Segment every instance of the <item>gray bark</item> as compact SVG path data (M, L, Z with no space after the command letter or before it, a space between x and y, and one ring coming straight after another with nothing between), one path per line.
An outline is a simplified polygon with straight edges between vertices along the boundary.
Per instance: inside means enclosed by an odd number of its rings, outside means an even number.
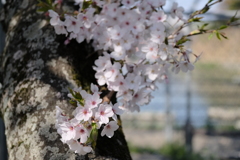
M7 156L6 141L5 130L4 124L2 119L0 116L0 159L3 160L7 160ZM2 24L0 22L0 56L4 48L4 45L5 33L4 33L2 28ZM3 6L2 5L1 0L0 2L0 10L1 10ZM0 90L2 87L1 81L0 80ZM1 80L1 76L0 74L0 78Z
M115 159L126 160L131 159L121 126L112 139L99 136L95 153L84 156L79 156L70 151L68 147L61 142L55 128L55 106L59 106L63 109L70 112L74 108L69 104L67 96L68 87L73 88L81 85L84 89L88 89L91 82L95 83L94 73L92 66L97 56L89 45L85 43L79 44L73 41L67 47L63 43L66 37L62 36L56 36L53 29L49 24L44 15L36 12L37 6L37 0L9 0L1 13L1 18L6 34L6 42L4 51L1 57L1 65L0 69L2 77L1 82L3 85L0 91L0 112L5 124L9 157L10 160L35 159L55 160L76 159Z

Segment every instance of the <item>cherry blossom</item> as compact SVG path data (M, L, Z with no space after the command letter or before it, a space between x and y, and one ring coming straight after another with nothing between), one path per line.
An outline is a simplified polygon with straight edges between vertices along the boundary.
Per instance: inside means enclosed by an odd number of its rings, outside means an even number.
M50 22L51 25L56 26L54 25L59 25L60 19L58 13L54 12L56 11L51 10L47 11L49 12L49 16L51 17Z
M123 114L124 111L118 107L120 106L119 103L115 103L113 107L112 106L112 110L114 114L112 118L116 121L117 121L117 115L119 115Z
M150 20L155 23L158 22L164 22L165 21L167 17L164 13L164 12L160 10L157 12L155 12L151 15Z
M92 95L89 95L87 99L85 99L85 104L87 108L94 108L98 107L98 106L102 101L100 98L99 94L96 92Z
M87 121L92 117L93 113L91 109L87 107L78 107L77 110L76 114L77 113L75 116L77 120L81 121L82 120Z
M76 132L74 139L80 139L80 143L85 143L86 142L89 135L89 134L86 128L82 126L78 126L75 128Z
M97 133L100 128L103 128L101 135L111 138L119 127L117 124L117 115L121 115L123 111L132 112L139 112L142 106L148 104L152 98L151 92L157 89L157 83L165 81L167 72L170 68L175 73L192 71L194 67L190 57L193 56L198 60L200 56L197 56L183 46L178 47L178 43L185 35L179 31L177 25L173 25L169 29L169 17L177 18L177 22L186 22L183 17L184 9L175 2L172 4L171 12L168 16L163 8L167 0L113 0L109 1L95 0L75 0L75 4L80 6L79 10L73 14L67 12L62 16L53 10L49 10L50 24L54 27L56 34L62 34L66 36L66 42L70 43L70 41L75 40L79 43L85 41L91 44L98 55L93 67L97 84L91 84L90 88L87 92L81 88L74 88L68 96L71 100L72 104L76 107L71 116L67 116L63 114L64 111L57 106L56 109L56 128L61 137L62 142L67 144L71 150L78 154L83 155L92 151L91 145L95 142L91 139L91 133ZM111 92L116 93L117 103L108 103L100 97L102 93L98 88L102 86ZM87 2L90 4L86 9L83 4Z
M65 22L60 21L55 25L54 26L54 27L56 34L63 34L68 35L68 33L65 28L64 23Z
M110 138L114 135L114 131L115 131L120 127L118 126L116 121L112 121L110 122L104 126L104 128L101 133L101 137L102 136L106 135L109 139Z
M69 32L73 32L77 34L80 30L81 23L75 18L71 16L66 16L65 25L67 27L67 31Z
M100 124L104 123L105 124L109 122L109 118L113 116L114 114L112 110L112 107L110 105L106 104L100 104L98 110L95 115L95 117L99 120Z

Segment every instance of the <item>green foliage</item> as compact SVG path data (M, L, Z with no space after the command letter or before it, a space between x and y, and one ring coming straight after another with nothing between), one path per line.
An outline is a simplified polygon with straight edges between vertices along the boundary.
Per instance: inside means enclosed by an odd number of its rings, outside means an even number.
M189 19L188 22L200 22L200 20L204 17L196 17Z
M164 41L165 44L168 45L168 38L166 37Z
M84 10L88 8L89 8L89 7L92 3L92 1L84 1L82 8L82 10Z
M214 0L209 0L208 3L208 4L212 2Z
M187 36L183 36L179 41L177 41L176 45L179 46L188 41L189 41L191 40L185 37Z
M223 2L228 3L223 5L228 6L228 9L235 10L239 10L240 8L240 1L238 0L226 0Z
M218 39L221 40L221 38L228 39L225 35L225 33L224 32L220 32L218 31L224 29L226 29L224 27L226 26L222 26L222 28L222 29L221 28L221 26L219 29L215 30L213 30L213 32L209 35L208 39L211 39L213 37L214 33ZM226 27L227 29L227 26Z
M205 30L205 27L209 25L208 23L204 23L201 27L198 27L199 30L202 31L200 30Z
M200 13L201 14L203 14L207 12L210 8L211 7L206 7L202 9Z
M168 157L172 160L214 160L214 158L210 157L208 158L204 157L203 158L200 154L191 152L191 153L187 151L184 145L182 145L174 143L169 143L171 144L168 144L161 148L160 151L161 155Z
M217 160L211 156L212 157L204 157L202 156L198 153L191 152L191 153L187 151L184 145L180 145L180 144L176 142L174 143L170 143L165 145L161 148L159 149L155 149L147 147L141 147L131 146L133 145L129 144L130 151L133 153L141 153L141 154L145 153L152 154L156 154L164 156L172 160Z
M228 27L227 25L224 25L220 26L218 30L222 30Z
M78 101L81 106L84 106L84 100L80 94L79 92L76 92L69 88L69 90L74 99L72 99L71 98L70 103L76 107L77 107L77 105L76 101Z
M128 143L129 148L132 153L139 153L143 154L141 153L155 154L159 154L159 150L154 149L152 148L146 147L142 147L132 146L132 145Z
M220 65L215 63L203 63L205 64L202 63L200 64L198 64L196 65L197 69L202 70L202 71L207 70L207 71L212 70L210 71L214 70L219 69L217 68L221 66Z
M37 11L40 12L46 12L51 9L53 9L54 11L55 6L53 4L52 0L46 0L46 2L44 1L38 0L39 3L36 5L39 7Z
M240 18L236 18L237 14L237 11L233 17L230 17L232 18L228 21L227 25L228 23L228 25L235 22L239 20Z
M98 135L98 131L96 123L92 123L92 132L91 130L90 136L87 141L87 143L93 144L92 145L92 146L95 150Z

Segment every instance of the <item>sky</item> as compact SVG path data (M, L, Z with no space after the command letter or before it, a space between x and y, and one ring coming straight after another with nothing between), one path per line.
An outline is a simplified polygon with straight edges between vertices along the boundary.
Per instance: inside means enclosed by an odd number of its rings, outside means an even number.
M209 1L207 0L167 0L166 5L164 8L166 8L166 10L169 10L171 7L172 2L176 2L185 9L186 12L190 12L192 10L200 9ZM219 9L219 4L218 4L214 6L213 5L212 9L215 10Z
M184 13L190 13L197 10L202 9L209 0L166 0L166 5L164 6L164 10L167 11L168 11L171 9L173 1L178 3L178 6L182 6L185 10ZM224 2L216 4L211 7L208 13L209 14L203 15L200 16L205 17L201 20L206 21L219 20L219 18L222 19L228 19L234 15L236 11L223 10L222 8L222 4L220 4ZM215 15L217 14L218 16ZM186 16L185 18L187 18ZM212 13L214 14L211 14Z

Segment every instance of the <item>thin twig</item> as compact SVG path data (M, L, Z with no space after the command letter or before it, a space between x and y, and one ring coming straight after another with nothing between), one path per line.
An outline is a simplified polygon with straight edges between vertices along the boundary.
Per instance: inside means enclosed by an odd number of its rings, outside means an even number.
M110 102L112 97L115 92L116 91L110 91L108 94L103 97L103 99L102 103L106 102L109 103Z
M202 12L206 9L207 9L213 5L214 5L221 2L223 0L219 0L217 1L216 1L210 4L209 3L205 5L202 9L195 12L191 14L187 22L185 22L172 34L169 36L174 36L176 34L190 23L192 23L188 21L193 18L197 15L202 14Z
M188 37L198 35L208 33L214 33L212 32L216 30L207 30L205 31L201 31L197 33L191 33L185 36Z

